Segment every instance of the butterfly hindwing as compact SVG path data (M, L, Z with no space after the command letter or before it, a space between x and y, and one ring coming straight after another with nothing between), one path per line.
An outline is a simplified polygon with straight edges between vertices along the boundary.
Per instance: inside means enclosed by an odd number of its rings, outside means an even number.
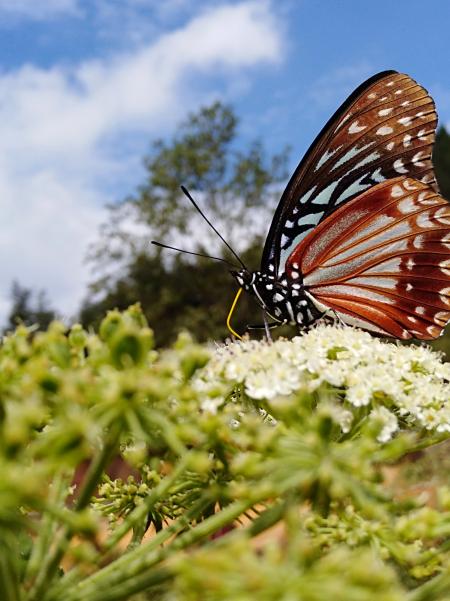
M325 219L336 209L371 187L400 175L421 181L437 191L431 160L437 119L433 101L425 89L408 76L390 70L374 76L361 85L336 112L313 143L293 175L281 199L273 220L264 248L261 269L276 275L283 273L287 258L312 228Z
M429 185L410 178L397 178L377 185L337 209L304 238L286 261L286 277L293 282L292 275L301 272L305 289L318 308L335 312L344 322L386 335L402 338L432 339L438 336L450 317L450 204Z

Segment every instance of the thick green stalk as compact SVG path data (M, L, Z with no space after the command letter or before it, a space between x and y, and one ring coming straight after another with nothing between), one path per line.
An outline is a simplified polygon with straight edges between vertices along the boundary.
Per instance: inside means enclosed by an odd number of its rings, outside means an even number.
M99 590L91 596L86 597L86 601L118 601L127 599L130 595L160 584L173 577L173 572L167 565L159 566L152 570L145 569L128 577L122 581L112 585L108 590ZM200 526L213 518L209 519L193 529L183 534L161 553L160 561L171 558L173 554L193 544L217 531L217 527L210 522L202 532ZM280 503L269 508L253 521L246 530L250 536L255 536L277 523L286 511L286 503ZM226 538L218 538L211 542L211 546L221 545ZM213 517L220 516L223 520L223 510ZM236 535L241 535L243 529L235 531ZM229 533L227 540L234 535Z
M152 567L162 562L177 552L197 543L218 531L232 522L262 499L250 499L240 501L236 501L179 536L171 544L153 551L154 541L144 544L121 557L82 582L65 596L65 601L94 601L103 590L103 594L111 587L121 585L124 599L148 586L146 578L150 581L153 577Z
M200 517L206 507L210 505L211 500L208 496L204 496L183 515L169 526L158 533L150 540L145 544L148 552L154 548L158 548L178 533L189 527L190 523ZM76 569L75 567L74 570L70 571L61 581L57 583L56 587L52 588L51 593L48 597L49 601L58 598L55 591L64 595L64 600L72 589L75 581L73 577L73 573ZM120 560L131 555L127 553L101 570L103 575L109 571L115 572L117 564ZM90 579L94 579L100 572L96 572Z
M40 525L38 533L33 545L31 555L26 567L25 582L32 582L44 562L58 525L54 515L50 511L46 511L43 516ZM50 503L60 507L63 503L68 491L69 479L61 474L58 474L55 478L49 500Z
M27 601L41 601L44 597L44 592L48 589L59 566L62 558L73 534L72 530L65 525L60 531L52 550L42 564L35 581L28 594ZM118 426L112 427L112 429L101 451L92 462L88 470L75 505L75 511L80 511L86 507L99 482L100 478L116 448L119 437L120 430Z

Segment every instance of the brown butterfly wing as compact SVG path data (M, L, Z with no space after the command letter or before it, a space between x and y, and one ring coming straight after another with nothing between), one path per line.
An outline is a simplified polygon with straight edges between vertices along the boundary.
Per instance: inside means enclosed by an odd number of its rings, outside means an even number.
M408 178L396 178L373 187L337 210L310 232L290 255L286 263L286 276L293 283L299 280L291 278L293 272L301 272L305 289L318 307L334 311L343 321L381 334L405 339L410 338L431 339L437 337L450 319L450 204L426 183Z

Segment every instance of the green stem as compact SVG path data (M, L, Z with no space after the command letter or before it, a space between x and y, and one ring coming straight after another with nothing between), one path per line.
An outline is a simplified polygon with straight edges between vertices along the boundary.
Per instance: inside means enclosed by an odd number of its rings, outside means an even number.
M73 534L73 531L68 526L64 526L59 532L52 550L42 564L35 581L28 594L27 601L41 601L44 597L44 593L49 586L58 568ZM104 470L109 462L113 453L116 448L120 432L120 428L116 424L112 429L101 451L91 463L86 475L79 495L75 504L75 511L80 511L87 506Z
M159 566L152 570L144 569L129 576L117 584L113 584L107 591L99 589L91 596L82 598L88 601L117 601L128 599L130 595L160 584L172 578L174 574L167 564L163 567ZM201 524L210 523L201 531L200 525L182 535L160 554L160 561L170 558L176 552L182 550L217 531L222 526L217 526L218 521L225 525L241 515L241 508L234 507L231 512L233 517L228 516L224 523L223 516L224 509ZM264 511L259 517L255 519L245 531L252 537L257 535L271 527L279 521L286 511L286 503L278 503ZM230 540L230 537L242 535L243 529L239 529L224 537L218 538L210 543L211 547L221 545ZM246 510L250 509L246 505ZM216 525L212 524L215 520Z
M405 601L437 601L440 599L448 599L450 594L450 571L448 570L433 578L409 593Z
M111 587L105 590L97 590L89 599L89 601L114 601L127 600L133 592L137 592L146 590L153 586L157 586L170 579L174 576L173 570L165 567L160 567L152 570L150 573L143 573L133 578L132 583L128 580Z
M159 547L165 543L171 538L183 530L189 527L190 523L194 520L198 519L202 514L205 508L210 505L211 499L205 495L182 516L166 528L161 531L145 544L148 552ZM64 594L64 599L70 593L66 592L73 589L74 578L71 570L52 590L48 600L59 598L53 591L57 590ZM94 580L98 574L108 574L108 571L115 572L118 562L128 557L131 553L127 553L112 563L110 563L104 568L90 577Z
M262 499L247 500L237 501L180 535L170 544L162 548L154 549L156 536L153 540L129 552L82 582L65 596L65 601L92 601L98 598L101 591L105 592L111 587L121 585L122 597L113 597L126 599L131 595L142 590L153 577L154 572L151 568L171 556L176 552L193 545L213 534L233 521ZM185 514L185 520L188 524L191 520ZM163 533L172 528L168 526Z
M13 548L8 548L8 546L0 545L0 599L3 601L21 601L21 595L19 587L19 582L17 566L15 560Z
M57 522L54 515L50 511L45 511L41 522L38 534L33 545L31 555L26 567L25 582L31 582L36 576L40 567L43 563L54 536L55 536L57 527ZM58 506L58 507L64 503L68 490L69 481L68 477L58 474L55 478L51 493L49 499L49 503Z

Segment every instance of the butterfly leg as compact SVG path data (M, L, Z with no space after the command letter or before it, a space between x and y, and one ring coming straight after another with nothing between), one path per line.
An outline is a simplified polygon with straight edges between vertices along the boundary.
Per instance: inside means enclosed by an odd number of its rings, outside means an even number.
M343 326L347 327L347 325L339 316L335 310L330 308L324 313L319 318L316 323L320 323L322 320L331 319L336 323L336 322Z
M281 324L277 322L268 322L265 312L263 315L263 319L264 323L262 324L247 324L246 329L247 330L260 330L264 329L266 334L267 340L272 343L272 339L270 333L270 329L276 328Z
M272 338L270 332L269 324L267 318L266 312L264 310L263 312L263 317L265 329L266 337L267 337L267 341L271 343L272 342Z

